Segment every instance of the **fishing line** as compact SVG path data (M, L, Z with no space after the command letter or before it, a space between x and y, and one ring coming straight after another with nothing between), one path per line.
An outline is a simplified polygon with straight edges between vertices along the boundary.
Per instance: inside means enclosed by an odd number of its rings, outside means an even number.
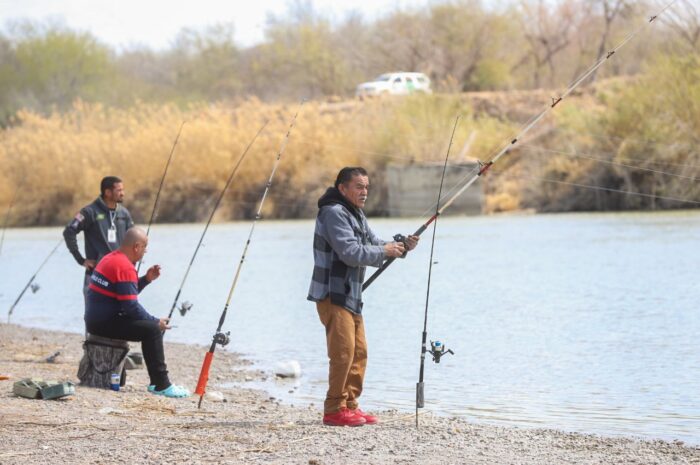
M624 136L614 136L591 131L585 131L586 135L599 140L607 142L628 142L646 146L657 147L661 147L671 149L677 149L683 144L662 142L657 140L649 139L636 138ZM582 133L569 128L553 127L554 130L564 135L571 134L579 135ZM667 163L674 164L676 163L660 161L656 163ZM694 147L689 144L685 144L689 146L689 148ZM695 167L697 166L690 165L690 167Z
M535 145L528 144L524 144L520 147L526 148L534 152L538 150L544 152L576 158L583 158L613 165L617 165L627 168L650 171L661 174L689 179L694 181L699 179L698 178L687 176L677 173L672 173L668 171L656 170L649 168L644 168L640 166L608 160L602 158L598 158L586 153L552 149ZM686 168L700 170L700 165L690 165L665 161L646 160L641 158L617 157L615 153L609 152L598 152L602 155L609 155L615 157L616 160L624 160L655 165L661 165L676 166L680 168Z
M501 178L514 179L537 180L545 182L575 187L623 194L670 201L695 205L700 205L700 201L691 200L639 192L590 185L558 180L544 178L524 175L510 174L502 174Z
M615 156L618 161L613 161L602 158L598 158L585 153L551 149L533 144L520 143L519 147L539 150L546 152L597 161L603 163L636 169L652 171L656 173L680 177L684 177L691 180L697 180L700 178L690 177L676 173L660 170L655 170L621 162L624 161L658 165L665 165L700 170L700 165L696 165L657 160L650 160L641 158L619 157L613 152L601 151L596 151L602 155L606 155ZM430 163L435 160L421 159L415 156L407 156L391 153L373 151L335 144L319 144L315 142L307 142L302 139L297 142L310 147L315 147L339 150L367 155L385 159L390 159L412 163ZM447 165L452 169L465 170L475 170L470 166L465 166L466 162L462 163L451 163ZM677 148L677 145L668 145L666 147ZM471 172L462 180L465 182ZM432 211L434 204L428 209ZM445 196L449 195L450 191L448 191Z
M548 149L530 144L521 144L520 147L536 152L537 150L562 155L573 158L579 158L631 169L635 169L695 181L700 179L695 177L682 175L677 173L641 167L625 163L620 163L576 152L568 152L560 150ZM297 142L306 145L356 152L381 158L393 159L412 162L416 162L415 157L405 157L383 152L370 151L334 144L320 144L302 141ZM465 175L443 194L444 199L460 188L463 183L478 171L480 167L467 166L463 163L448 163L448 167L453 170L469 170ZM385 208L386 212L396 211L407 212L418 217L424 217L434 211L436 203L432 203L424 209L408 210L404 208L395 209ZM666 164L674 166L700 169L700 166L658 161L650 161L642 159L625 158L619 159L654 164ZM629 191L620 191L631 196L637 195L647 197L658 197L651 194ZM606 189L602 186L578 184L577 187L593 190ZM295 206L299 203L289 203L275 202L279 205ZM675 198L678 202L695 203L691 200ZM531 179L546 181L552 181L545 178L531 177ZM307 203L316 202L312 199L306 199ZM508 176L508 172L502 172L501 176ZM421 162L426 163L431 162L423 160ZM252 204L254 202L240 202ZM284 197L277 197L284 200Z
M561 151L544 149L540 150L569 156L573 158L581 158L638 170L648 171L659 174L678 177L693 180L698 180L698 178L689 177L669 172L650 169L632 165L613 162L593 157ZM467 174L443 195L443 198L447 197L461 186L463 182L478 171L478 168L468 167L461 164L448 164L449 168L455 170L466 169L470 170ZM408 210L404 208L396 209L385 208L386 211L396 211L407 212L418 217L424 217L432 212L435 208L436 203L433 203L422 210L417 209L413 210ZM661 199L661 197L646 193L630 191L613 190L610 192L618 192L633 196L652 197ZM364 153L384 157L389 157L414 161L413 159L399 157L377 152L361 151ZM602 186L575 184L576 187L592 190L609 190ZM564 184L567 182L550 180L540 177L530 177L529 179ZM665 198L668 200L694 204L693 200L677 198ZM529 144L520 146L531 150L537 147ZM349 147L332 146L336 148L349 150L357 150ZM281 205L295 206L299 204L287 204L280 202L275 203ZM502 172L501 176L511 176L506 172ZM314 200L306 200L310 203ZM515 178L518 175L511 175Z
M246 255L249 246L258 220L260 219L263 206L266 199L281 158L287 146L291 132L295 125L299 113L305 101L303 99L293 117L276 158L271 173L267 182L256 214L252 223L251 227L242 255L238 264L230 290L209 350L206 354L200 373L195 393L200 396L197 408L201 408L209 376L209 371L213 358L214 353L217 345L226 346L230 341L230 331L223 334L222 329L227 313Z
M545 155L542 152L552 153L570 158L577 158L585 160L595 161L601 163L619 167L638 170L668 176L675 177L691 181L700 181L700 178L659 170L608 160L577 152L570 152L559 150L550 149L526 144L521 146L521 147L537 154Z
M626 36L622 41L577 78L560 96L553 98L551 103L546 105L539 113L533 116L509 142L503 144L499 151L484 162L479 162L479 171L473 176L437 210L435 214L431 217L413 234L418 236L424 232L427 227L465 191L483 175L503 156L510 152L515 145L551 111L574 91L581 84L634 37L646 26L653 23L658 17L678 0L673 0L652 17L644 24ZM363 291L394 262L395 258L388 258L363 284Z
M213 218L220 204L231 184L242 162L245 158L249 150L267 125L266 121L260 128L244 150L231 172L213 207L209 217L192 256L174 300L167 318L171 318L176 307L187 278ZM189 302L184 301L179 309L183 318L192 307L194 305Z
M160 196L168 170L172 160L174 152L176 147L182 130L187 120L183 120L173 144L168 158L165 167L156 196L154 204L147 228L146 233L147 238L152 224L157 215L157 211L158 209ZM144 260L140 260L137 266L137 276Z
M36 293L39 289L39 284L32 284L38 274L41 270L58 248L64 241L62 237L46 257L24 287L19 295L10 308L8 312L8 325L10 322L10 320L15 308L25 293L27 289L31 287L33 293Z

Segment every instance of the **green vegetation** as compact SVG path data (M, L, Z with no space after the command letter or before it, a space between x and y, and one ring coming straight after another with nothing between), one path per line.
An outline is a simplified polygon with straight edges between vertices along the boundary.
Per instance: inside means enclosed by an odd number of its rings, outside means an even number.
M679 57L662 57L649 65L645 73L634 79L610 82L596 91L589 105L581 102L563 107L558 115L556 130L533 150L520 151L525 166L520 166L520 172L536 177L535 184L527 189L520 206L534 208L540 211L592 211L629 209L694 208L700 200L700 190L696 179L700 177L700 155L697 150L700 130L700 55L692 54ZM633 195L573 186L577 184L640 194Z
M295 2L287 13L269 17L264 42L247 48L236 44L234 25L226 22L203 30L184 29L175 37L169 49L157 51L136 47L115 51L88 33L74 31L55 23L36 24L30 23L7 24L0 34L0 125L7 125L12 114L23 107L46 114L68 109L75 99L125 107L139 102L164 103L230 102L253 96L267 102L296 101L301 98L351 97L357 84L389 71L419 71L428 74L436 91L447 92L547 88L562 87L641 23L646 14L655 9L653 2L621 0L560 0L549 6L538 0L513 0L498 7L488 7L478 0L445 1L417 10L397 10L371 22L355 12L335 21L318 14L309 3ZM614 65L602 68L596 79L638 73L641 64L670 49L684 52L697 46L684 37L694 37L691 25L660 23L615 58ZM686 19L692 10L667 13L670 18Z

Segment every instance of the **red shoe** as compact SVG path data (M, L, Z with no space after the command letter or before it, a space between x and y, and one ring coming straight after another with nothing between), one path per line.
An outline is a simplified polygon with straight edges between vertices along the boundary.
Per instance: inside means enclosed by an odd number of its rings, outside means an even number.
M364 417L357 415L352 411L346 408L343 408L336 413L328 414L324 414L323 421L323 425L334 426L363 426L366 422Z
M359 408L352 410L349 411L359 417L364 418L365 422L365 424L369 425L373 425L378 423L378 419L376 416L368 414L364 412Z

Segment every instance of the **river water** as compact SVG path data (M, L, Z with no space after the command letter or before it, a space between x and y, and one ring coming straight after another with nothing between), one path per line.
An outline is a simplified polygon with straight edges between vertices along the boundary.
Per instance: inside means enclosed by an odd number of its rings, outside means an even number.
M691 212L462 217L442 218L438 224L427 336L442 341L455 352L437 364L426 362L426 410L482 423L552 428L608 435L628 435L700 443L700 345L699 286L695 274L700 258L700 213ZM243 354L268 371L280 360L299 360L303 377L293 382L272 381L258 386L291 404L322 406L327 368L324 333L313 304L305 300L312 268L311 247L313 220L276 222L263 220L257 227L225 324L233 342L226 348ZM365 319L370 355L362 403L365 410L395 408L409 412L414 409L429 255L430 229L417 250L391 267L365 293ZM212 225L180 299L194 302L193 310L184 318L176 313L168 340L208 345L226 299L251 224L243 222ZM28 326L82 332L82 272L62 245L36 279L42 288L36 293L29 291L15 310L12 322ZM204 225L154 225L145 264L161 263L164 275L141 294L141 301L152 314L166 315ZM60 237L60 228L8 229L0 261L0 308L8 309L29 278ZM416 230L420 219L373 219L369 222L381 238Z

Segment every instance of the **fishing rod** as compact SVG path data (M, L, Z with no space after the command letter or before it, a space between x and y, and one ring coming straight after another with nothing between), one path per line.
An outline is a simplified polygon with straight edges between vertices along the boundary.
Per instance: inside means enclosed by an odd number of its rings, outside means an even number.
M149 221L146 232L146 236L148 237L150 230L152 224L157 214L157 210L159 205L159 200L166 176L173 157L173 155L183 128L187 120L183 120L173 144L168 158L165 167L156 196L152 212ZM140 260L137 267L137 276L138 274L143 260Z
M190 261L180 286L178 290L167 318L171 318L176 307L183 288L195 259L212 220L234 177L239 167L246 156L250 148L269 122L265 122L252 139L243 152L232 170L225 185L216 201L193 254ZM179 309L180 314L184 317L188 311L192 308L193 304L187 301L182 303Z
M246 255L257 222L261 217L262 209L272 183L273 178L279 164L282 155L288 143L291 131L295 125L298 114L305 101L303 99L293 117L276 158L269 178L267 182L255 216L240 260L223 310L211 345L205 357L200 373L195 393L200 396L197 408L201 408L209 376L209 371L217 344L223 347L227 345L230 341L230 332L222 333L222 329L227 313Z
M527 122L522 129L493 156L486 162L479 161L479 168L458 191L451 196L430 218L413 233L414 236L419 236L465 191L483 175L503 156L510 152L527 133L542 120L542 118L566 98L590 76L595 72L607 61L611 58L646 26L655 22L657 18L673 5L678 0L673 0L664 7L656 14L650 17L647 22L628 34L624 39L577 78L562 94L555 98ZM379 269L372 274L363 284L362 291L369 287L395 260L394 256L386 260ZM399 233L394 238L404 238Z
M8 323L10 323L10 320L15 308L27 290L27 289L31 287L33 293L35 293L39 290L40 286L36 283L33 282L40 271L48 261L53 254L64 241L62 237L46 257L39 267L32 276L8 311Z
M1 254L4 241L5 233L9 222L10 214L12 210L17 193L18 189L15 189L6 213L1 236L0 237L0 254Z
M427 324L431 278L437 221L437 217L433 223L433 230L430 254L427 288L426 296L420 360L419 380L416 386L416 427L419 427L418 413L418 409L424 407L424 376L425 358L427 352L431 353L434 362L439 363L442 356L448 354L454 354L453 350L445 350L445 346L439 341L431 341L431 350L427 351L426 344L427 338ZM457 115L454 125L446 155L443 168L436 207L436 215L439 210L439 206L450 152L454 136L460 117Z

